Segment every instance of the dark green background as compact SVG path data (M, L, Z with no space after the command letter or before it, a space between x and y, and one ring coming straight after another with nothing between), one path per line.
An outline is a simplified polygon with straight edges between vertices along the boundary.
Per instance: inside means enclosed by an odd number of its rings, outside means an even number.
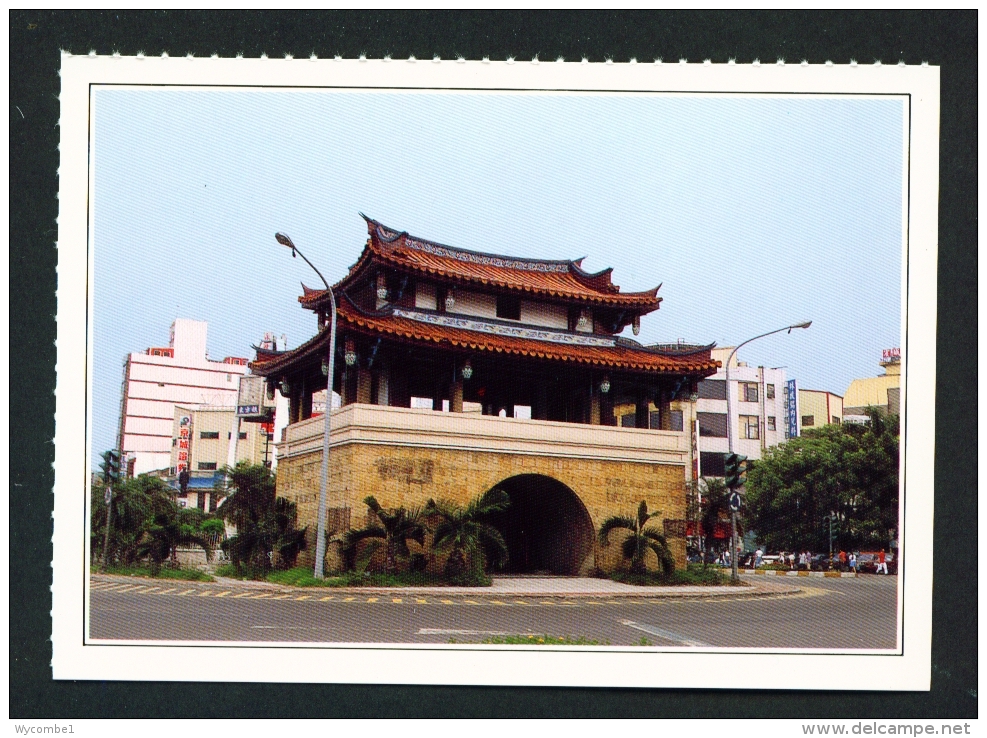
M693 717L783 717L798 718L973 717L977 716L976 461L977 239L976 215L977 11L776 12L358 12L10 11L10 25L10 709L10 718L101 717L347 717L372 716ZM942 82L936 452L935 563L932 691L928 693L790 692L770 693L649 690L311 685L52 682L50 667L50 582L55 340L56 239L59 48L73 52L222 55L358 56L504 58L630 59L749 61L872 62L939 65ZM209 663L188 663L187 674L209 673ZM760 674L738 674L740 684L756 687ZM858 686L851 671L832 687ZM795 688L807 676L795 671L784 675Z

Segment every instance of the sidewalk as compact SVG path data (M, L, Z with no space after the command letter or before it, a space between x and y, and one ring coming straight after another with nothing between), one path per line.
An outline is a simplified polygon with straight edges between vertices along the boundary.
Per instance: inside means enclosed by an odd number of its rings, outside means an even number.
M654 597L667 598L753 597L795 594L802 590L788 582L753 581L740 587L728 586L681 586L659 587L629 585L606 579L582 577L502 577L494 577L491 587L420 586L396 587L294 587L274 583L216 577L214 582L181 582L181 584L196 587L220 587L230 589L276 590L283 592L302 592L327 591L350 594L388 594L468 596L534 596L572 598ZM160 579L94 574L90 577L94 581L136 582L162 582ZM171 584L178 580L164 580Z
M828 572L806 571L784 570L773 570L759 569L755 570L745 569L739 569L738 574L750 576L759 575L797 577L836 578L855 578L859 575L854 572Z

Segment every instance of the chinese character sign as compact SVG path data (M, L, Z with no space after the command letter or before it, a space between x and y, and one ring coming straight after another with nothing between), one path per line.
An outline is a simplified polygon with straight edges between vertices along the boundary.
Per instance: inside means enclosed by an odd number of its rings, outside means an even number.
M786 400L785 398L787 423L786 424L786 438L791 438L799 436L798 427L798 396L796 380L792 379L787 381L786 386Z
M182 415L179 423L178 444L178 453L176 467L176 473L181 473L189 468L189 459L191 418L187 415Z

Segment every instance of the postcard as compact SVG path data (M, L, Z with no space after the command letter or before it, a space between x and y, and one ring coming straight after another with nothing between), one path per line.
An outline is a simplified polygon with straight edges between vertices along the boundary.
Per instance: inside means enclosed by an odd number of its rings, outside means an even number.
M79 56L62 57L53 634L55 679L82 679L810 689L927 690L930 685L939 71L930 66L636 63L441 59L258 59Z

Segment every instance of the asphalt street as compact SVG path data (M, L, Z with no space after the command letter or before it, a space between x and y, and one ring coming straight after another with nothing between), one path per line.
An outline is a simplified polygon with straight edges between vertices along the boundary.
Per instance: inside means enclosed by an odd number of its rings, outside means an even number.
M329 643L478 643L487 637L509 635L550 635L596 640L602 644L631 646L799 649L896 649L897 576L868 576L854 579L799 579L799 593L756 597L737 596L684 599L621 597L468 596L443 594L365 593L327 589L263 590L184 582L92 581L90 597L90 638L106 640L298 642Z

